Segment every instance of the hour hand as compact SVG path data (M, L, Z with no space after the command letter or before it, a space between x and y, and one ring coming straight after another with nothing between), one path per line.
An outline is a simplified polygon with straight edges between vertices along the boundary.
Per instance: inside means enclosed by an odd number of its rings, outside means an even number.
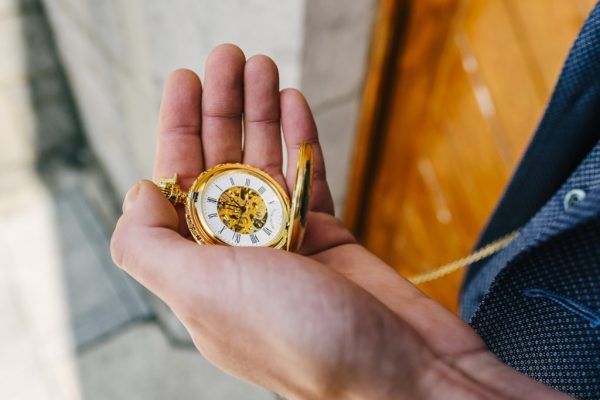
M227 193L223 193L224 196L230 201L236 204L236 206L241 208L242 206L233 198Z
M222 207L232 207L238 209L242 209L242 207L236 204L234 204L222 201L219 201L218 205Z

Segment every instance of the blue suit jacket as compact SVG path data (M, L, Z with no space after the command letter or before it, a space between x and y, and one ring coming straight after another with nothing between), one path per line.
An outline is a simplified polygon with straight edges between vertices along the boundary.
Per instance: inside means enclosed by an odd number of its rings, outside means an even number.
M555 89L541 122L518 168L480 238L477 248L516 229L521 233L509 246L491 258L470 266L466 274L461 295L461 314L482 337L490 349L509 365L547 384L580 398L600 399L600 82L600 2L588 18L566 61Z

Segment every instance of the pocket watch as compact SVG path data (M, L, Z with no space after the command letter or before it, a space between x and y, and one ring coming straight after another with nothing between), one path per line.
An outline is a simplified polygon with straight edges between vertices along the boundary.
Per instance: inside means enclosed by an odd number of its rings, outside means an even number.
M297 251L301 246L307 222L313 170L313 154L310 144L302 143L299 150L294 190L290 198L278 182L265 172L252 166L238 163L220 164L200 174L187 192L182 191L177 181L177 173L174 177L159 179L157 184L163 195L175 205L180 204L185 205L185 216L190 233L199 244L214 244L234 246L283 248L289 251Z

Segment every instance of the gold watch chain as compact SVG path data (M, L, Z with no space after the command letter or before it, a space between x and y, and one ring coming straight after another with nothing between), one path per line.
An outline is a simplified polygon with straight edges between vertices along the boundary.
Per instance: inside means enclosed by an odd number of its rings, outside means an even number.
M184 204L186 200L188 193L182 190L178 183L178 175L177 173L171 178L163 178L159 179L157 185L164 196L174 205L179 204Z
M469 255L460 259L438 267L426 272L421 273L407 277L410 282L416 285L432 281L443 277L453 272L466 266L486 258L498 252L504 248L519 235L519 231L514 231L492 242Z

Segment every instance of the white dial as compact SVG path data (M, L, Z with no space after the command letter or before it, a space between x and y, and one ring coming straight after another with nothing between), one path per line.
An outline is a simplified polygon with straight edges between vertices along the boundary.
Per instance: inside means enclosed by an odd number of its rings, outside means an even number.
M201 194L193 193L194 205L198 214L204 221L214 236L224 243L235 246L268 246L277 240L281 238L282 232L286 229L284 204L280 196L271 184L255 174L239 171L227 172L213 176L206 184Z

